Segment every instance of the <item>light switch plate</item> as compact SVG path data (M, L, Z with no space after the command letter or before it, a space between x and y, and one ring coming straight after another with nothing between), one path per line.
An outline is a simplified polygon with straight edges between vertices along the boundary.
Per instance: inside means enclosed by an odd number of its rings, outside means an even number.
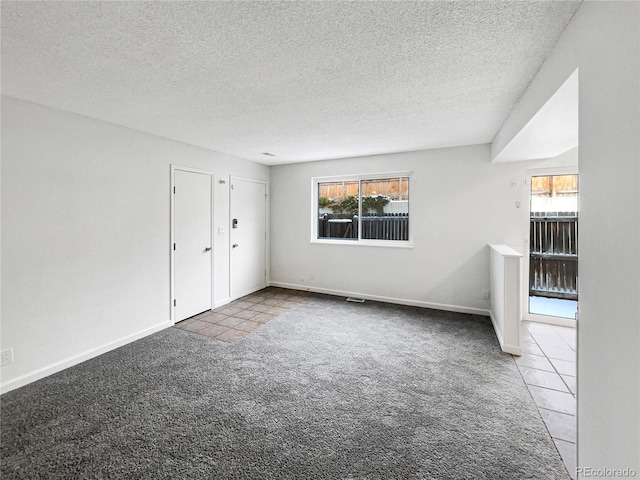
M13 362L13 350L14 349L11 348L0 351L0 355L1 362L0 365L3 366L9 364Z

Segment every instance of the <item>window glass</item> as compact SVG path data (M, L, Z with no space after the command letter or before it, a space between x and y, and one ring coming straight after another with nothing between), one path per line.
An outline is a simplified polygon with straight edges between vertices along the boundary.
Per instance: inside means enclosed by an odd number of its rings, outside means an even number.
M358 239L359 190L359 181L343 181L341 182L328 182L318 183L318 211L319 215L318 238L338 238L350 240Z
M317 239L336 239L352 241L367 240L379 240L408 242L410 238L409 233L409 176L398 176L386 178L360 178L356 180L352 177L337 180L317 182L317 215L318 219L317 232Z
M363 239L408 241L409 237L408 224L408 205L409 181L408 177L391 178L370 180L362 180L362 195L361 199L362 207L361 226Z

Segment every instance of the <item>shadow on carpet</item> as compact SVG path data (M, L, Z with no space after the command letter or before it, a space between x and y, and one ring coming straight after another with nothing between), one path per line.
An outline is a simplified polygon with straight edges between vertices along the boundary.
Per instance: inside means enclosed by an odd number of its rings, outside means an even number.
M371 302L356 305L334 297L314 295L242 340L229 344L174 328L168 329L1 396L2 479L74 478L285 479L564 479L570 478L511 357L500 351L489 318Z

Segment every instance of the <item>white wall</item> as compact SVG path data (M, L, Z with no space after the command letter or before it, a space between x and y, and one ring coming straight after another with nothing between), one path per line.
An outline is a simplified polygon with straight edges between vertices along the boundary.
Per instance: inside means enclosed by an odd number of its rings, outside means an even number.
M512 164L491 164L489 145L473 146L324 161L271 167L271 282L277 284L320 291L344 292L370 298L379 298L411 304L487 314L490 307L489 301L482 299L482 291L489 289L489 243L522 244L525 206L516 209L514 201L522 201L524 170L536 166L552 166L553 161L523 162ZM410 199L410 219L414 234L414 249L311 243L311 178L317 176L388 172L393 171L413 171Z
M220 225L228 234L229 210L229 174L268 180L268 167L69 113L2 96L2 302L1 349L13 348L15 362L2 368L2 390L15 387L119 344L168 325L170 315L170 163L210 170L228 182L224 186L216 183L214 200L215 232ZM215 238L214 265L215 301L224 301L229 295L228 235Z
M575 68L579 68L580 232L580 295L578 333L578 466L586 468L632 468L640 475L640 312L640 157L640 4L636 2L587 2L582 4L553 51L532 82L512 114L494 140L494 154L504 147Z

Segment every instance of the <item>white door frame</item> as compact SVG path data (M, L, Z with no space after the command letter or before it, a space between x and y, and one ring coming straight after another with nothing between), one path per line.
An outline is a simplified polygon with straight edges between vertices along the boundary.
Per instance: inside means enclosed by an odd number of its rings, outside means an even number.
M212 245L211 258L211 270L212 274L211 283L211 308L213 308L214 298L214 254L215 250L214 221L214 194L215 176L213 172L201 169L170 164L171 175L170 196L170 242L169 246L170 254L170 297L169 301L170 309L170 320L175 325L175 308L174 304L175 292L175 253L173 247L175 240L175 172L180 171L209 175L211 180L211 184L210 193L211 197L210 201L211 209L211 233L210 231Z
M269 286L270 282L270 245L269 241L270 237L269 229L270 221L269 213L270 185L268 181L251 178L230 175L229 180L230 185L229 188L229 266L229 293L232 300L236 300L232 296L232 282L231 275L233 274L232 265L232 244L231 237L233 217L232 206L232 199L231 199L234 182L236 180L257 183L265 185L265 270L265 286Z
M530 229L531 193L531 181L532 177L540 176L579 175L578 166L570 166L566 167L553 167L525 169L525 183L523 203L527 208L522 209L524 214L524 225L523 254L522 283L521 311L523 320L562 326L572 327L576 327L576 321L568 318L529 313L529 301L530 241L529 235ZM578 191L578 208L579 206L579 189Z

